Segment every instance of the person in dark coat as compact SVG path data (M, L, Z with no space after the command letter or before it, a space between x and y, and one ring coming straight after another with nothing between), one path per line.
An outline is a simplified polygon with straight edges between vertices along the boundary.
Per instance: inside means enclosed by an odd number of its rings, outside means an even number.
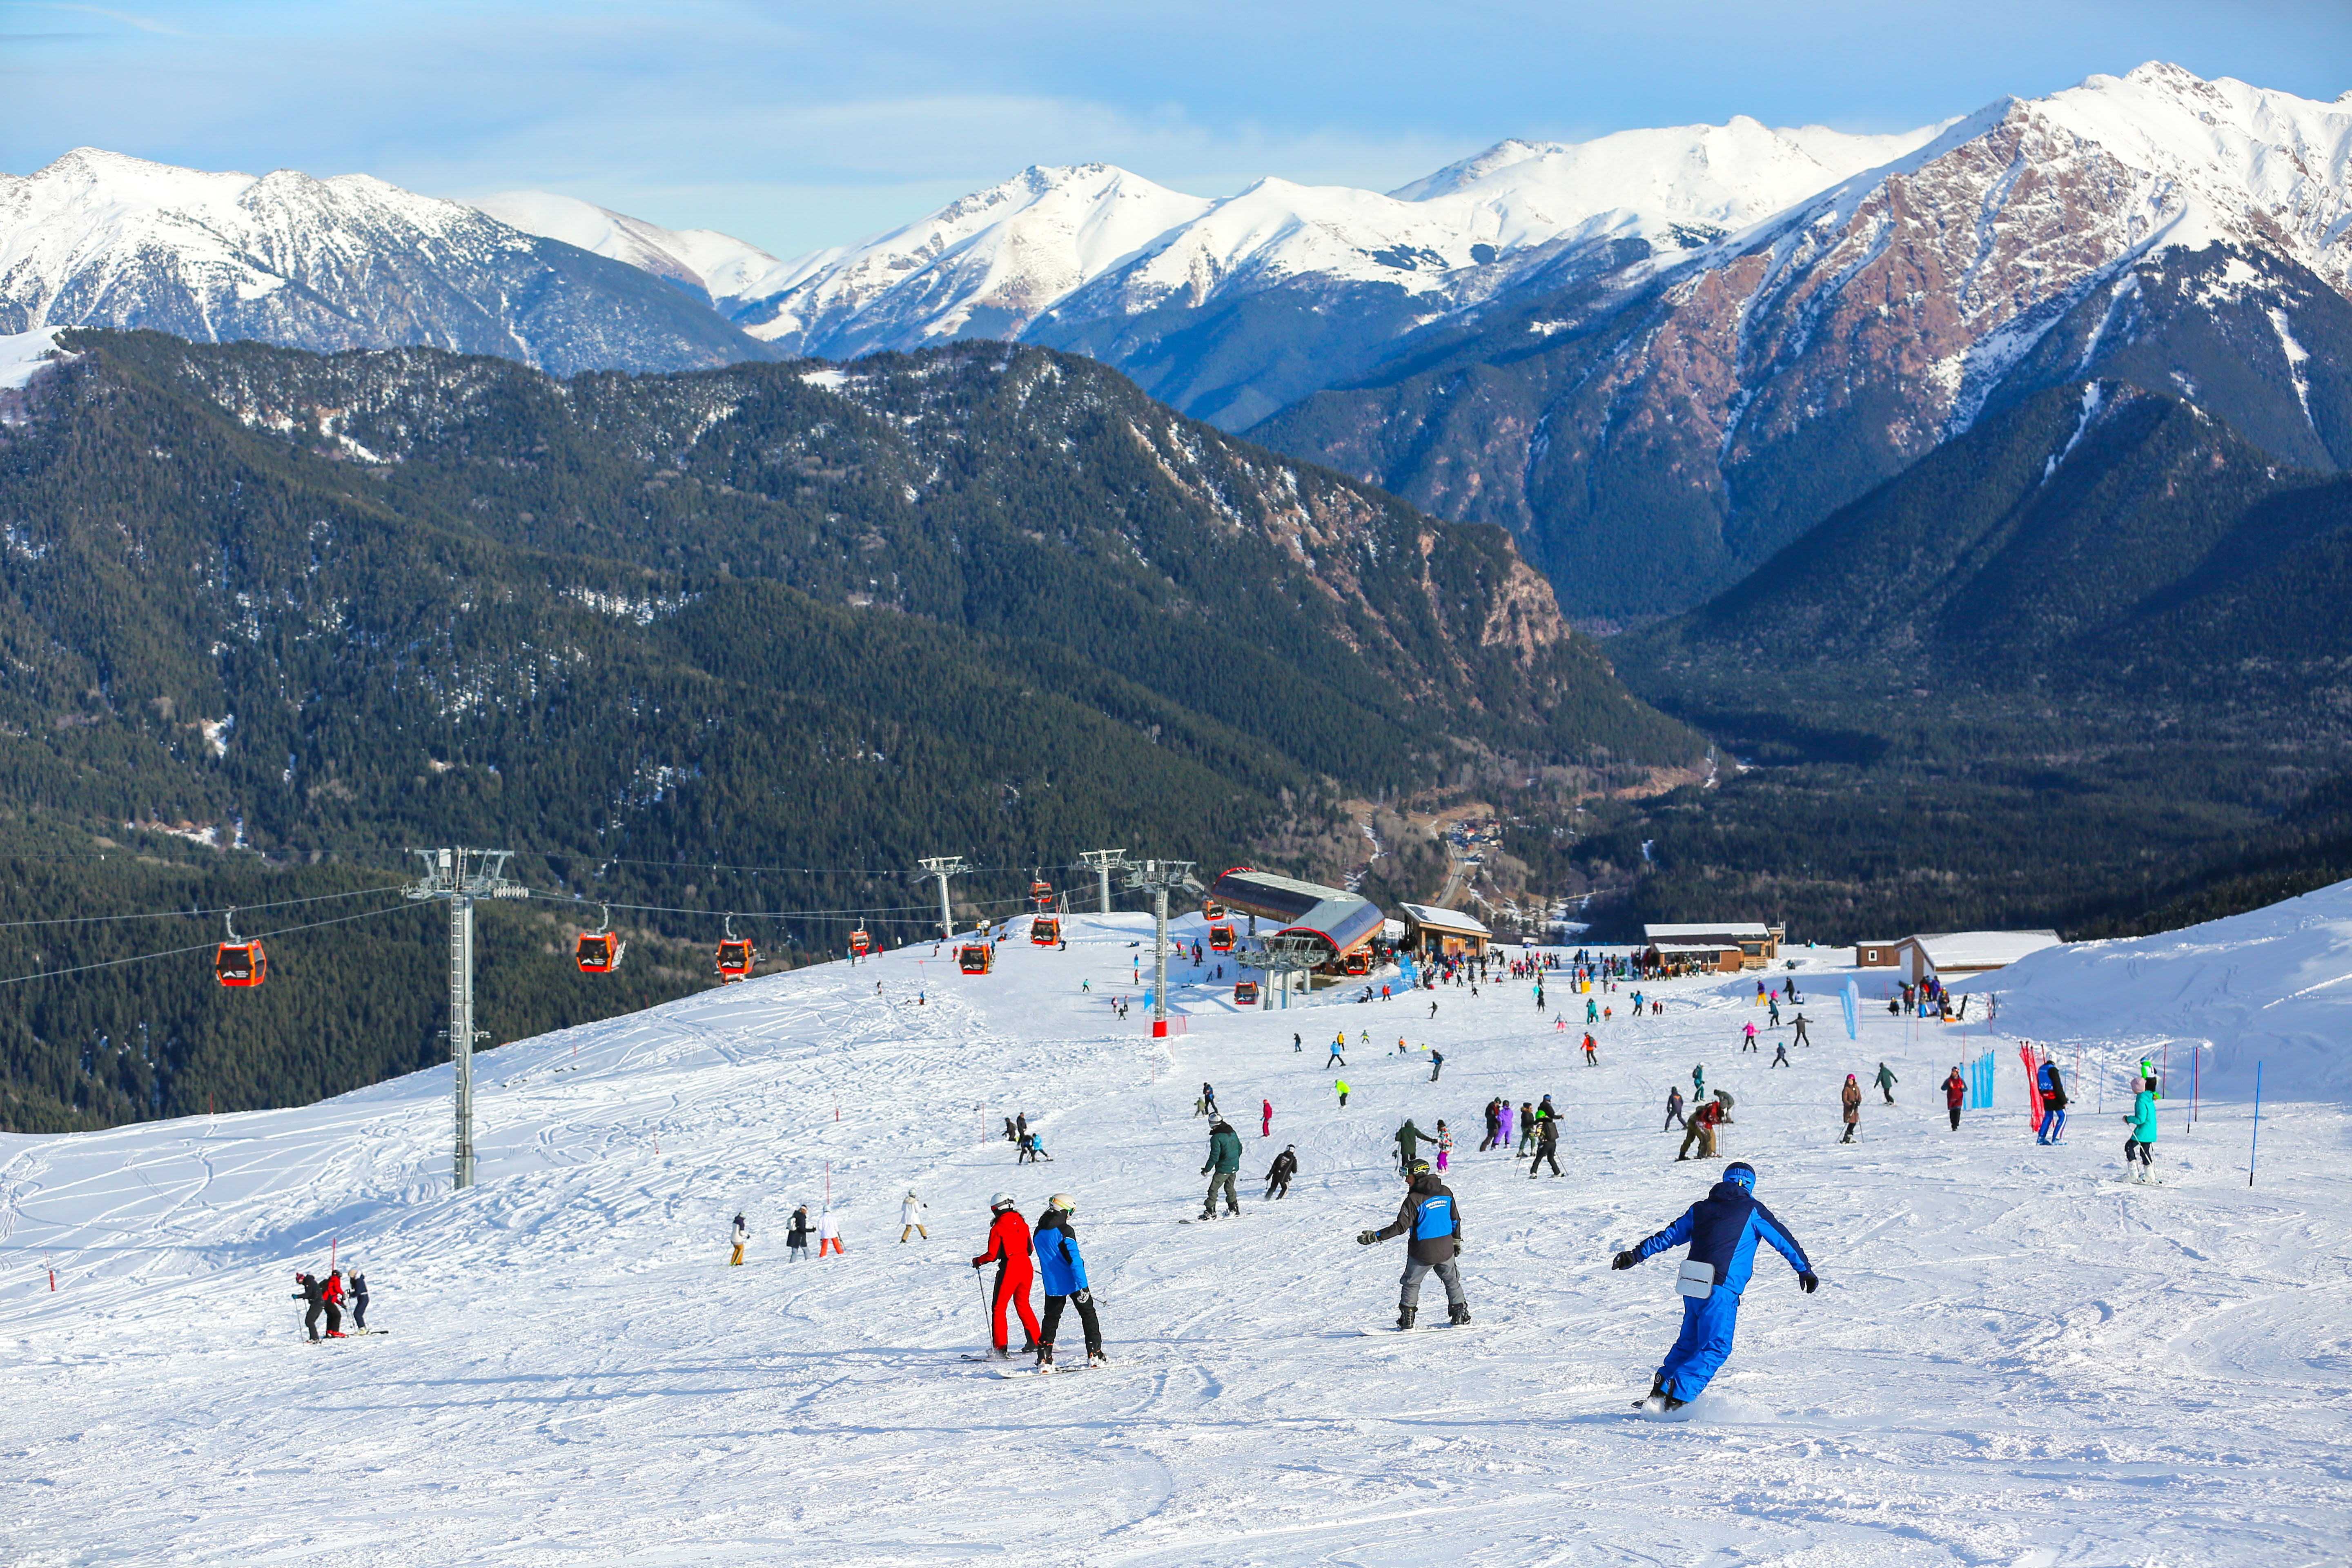
M346 1276L347 1289L352 1304L354 1328L361 1331L366 1331L366 1312L370 1298L367 1283L363 1275L357 1267L352 1267Z
M1538 1139L1534 1155L1530 1162L1530 1179L1536 1179L1544 1163L1549 1162L1556 1177L1563 1175L1557 1159L1559 1123L1556 1116L1547 1115L1539 1119Z
M1231 1125L1221 1119L1213 1123L1207 1160L1200 1173L1209 1177L1202 1219L1213 1218L1215 1205L1221 1187L1229 1216L1241 1213L1234 1186L1242 1152L1241 1141Z
M1450 1327L1470 1323L1471 1318L1455 1261L1463 1247L1460 1217L1454 1195L1424 1162L1416 1161L1408 1177L1408 1192L1394 1221L1385 1228L1359 1232L1358 1242L1367 1246L1401 1236L1409 1237L1408 1260L1401 1280L1398 1329L1412 1328L1422 1285L1427 1274L1434 1268L1447 1290Z
M1969 1087L1957 1064L1943 1083L1951 1129L1957 1131L1959 1125L1963 1105Z
M805 1204L798 1206L792 1215L787 1234L788 1261L805 1261L808 1258L811 1235L814 1231Z
M1287 1188L1297 1169L1297 1162L1294 1146L1286 1145L1285 1150L1276 1157L1268 1172L1266 1199L1271 1201L1278 1197L1286 1197Z

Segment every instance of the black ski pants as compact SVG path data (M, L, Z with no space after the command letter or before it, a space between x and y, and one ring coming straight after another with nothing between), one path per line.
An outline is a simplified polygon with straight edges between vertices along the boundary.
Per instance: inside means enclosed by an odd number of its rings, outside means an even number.
M1959 1127L1961 1113L1961 1108L1958 1106L1951 1106L1948 1108L1952 1130L1957 1131Z
M327 1332L331 1334L340 1332L341 1313L336 1305L325 1302L318 1302L310 1305L305 1318L305 1325L312 1340L320 1338L318 1324L321 1312L325 1313Z
M1286 1196L1290 1180L1287 1175L1275 1179L1269 1185L1266 1194L1266 1201Z
M1539 1146L1534 1158L1530 1163L1530 1179L1534 1179L1544 1163L1549 1162L1554 1176L1563 1175L1558 1162L1555 1148Z
M1090 1357L1103 1353L1103 1344L1097 1316L1089 1289L1081 1289L1068 1296L1046 1295L1039 1340L1045 1352L1040 1359L1051 1361L1051 1351L1066 1305L1074 1306L1080 1319L1087 1353Z

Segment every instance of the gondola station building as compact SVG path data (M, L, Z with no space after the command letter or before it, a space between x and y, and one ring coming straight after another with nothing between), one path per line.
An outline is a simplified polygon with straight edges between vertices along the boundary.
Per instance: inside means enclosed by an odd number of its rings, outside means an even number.
M1744 969L1769 967L1778 957L1786 929L1777 925L1737 923L1645 924L1643 963L1664 973L1735 973Z

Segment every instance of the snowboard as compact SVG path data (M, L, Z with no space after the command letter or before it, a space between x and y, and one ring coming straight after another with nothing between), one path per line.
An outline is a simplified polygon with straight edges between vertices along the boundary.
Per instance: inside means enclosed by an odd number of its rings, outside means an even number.
M1180 1219L1177 1223L1181 1225L1192 1225L1210 1222L1209 1216L1194 1216L1190 1218ZM1244 1217L1239 1212L1214 1217L1228 1219Z
M1419 1323L1412 1330L1400 1329L1394 1323L1376 1328L1359 1328L1355 1332L1360 1337L1384 1337L1407 1333L1418 1333L1430 1331L1456 1329L1464 1327L1474 1327L1475 1324L1454 1324L1442 1319L1432 1322Z

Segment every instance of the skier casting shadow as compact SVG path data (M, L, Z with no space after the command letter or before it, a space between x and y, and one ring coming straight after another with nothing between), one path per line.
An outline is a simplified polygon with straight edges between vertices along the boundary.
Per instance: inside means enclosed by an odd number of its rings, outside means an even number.
M1722 1180L1669 1226L1614 1257L1612 1267L1622 1270L1671 1247L1687 1243L1690 1247L1676 1284L1684 1298L1683 1328L1656 1373L1650 1394L1633 1403L1638 1409L1655 1398L1665 1412L1680 1408L1702 1392L1731 1352L1742 1292L1749 1280L1758 1240L1768 1242L1790 1262L1804 1292L1812 1293L1820 1282L1801 1247L1752 1193L1757 1174L1745 1161L1728 1165Z
M1434 1268L1445 1287L1449 1306L1449 1326L1467 1325L1472 1318L1461 1285L1455 1260L1462 1249L1461 1226L1454 1195L1424 1161L1414 1160L1408 1170L1409 1190L1394 1222L1380 1230L1362 1230L1356 1240L1366 1247L1402 1235L1410 1237L1407 1265L1401 1278L1398 1330L1412 1328L1423 1280Z

